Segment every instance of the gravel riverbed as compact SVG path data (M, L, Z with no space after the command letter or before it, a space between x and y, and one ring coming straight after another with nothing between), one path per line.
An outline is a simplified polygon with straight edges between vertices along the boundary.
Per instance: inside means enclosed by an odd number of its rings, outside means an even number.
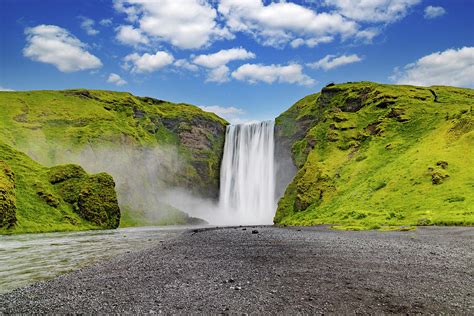
M474 314L474 227L429 227L407 232L349 231L336 231L323 227L299 228L250 227L223 228L188 230L151 248L130 252L48 281L36 283L0 296L0 313L193 313L309 313L314 314L395 313Z

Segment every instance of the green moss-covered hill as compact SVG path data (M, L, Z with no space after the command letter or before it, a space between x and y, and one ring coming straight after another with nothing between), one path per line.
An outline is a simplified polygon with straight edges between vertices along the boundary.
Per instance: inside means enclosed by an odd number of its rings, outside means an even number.
M67 90L55 91L0 92L0 140L17 148L31 151L39 159L54 163L56 152L53 147L60 147L62 151L76 151L82 148L126 145L137 148L146 148L162 145L177 145L180 156L187 159L188 168L183 168L182 175L175 184L186 187L207 196L217 196L218 188L219 172L226 122L214 114L203 111L198 107L186 104L177 104L151 98L134 96L130 93L92 90Z
M97 173L106 170L115 177L123 218L121 226L159 224L180 224L195 220L161 201L158 193L151 197L150 191L157 192L157 182L164 182L163 186L179 188L188 192L210 198L218 198L219 174L224 140L226 121L195 106L184 104L177 104L146 97L136 97L131 93L77 89L76 90L52 91L0 92L0 141L25 153L35 160L48 166L70 162L77 162ZM157 170L149 170L144 166L153 164L153 169L159 169L159 176L153 177ZM150 207L156 208L151 213Z
M8 233L35 232L114 228L118 227L120 220L120 211L115 190L115 184L111 176L105 173L89 175L79 166L72 164L55 166L50 168L45 167L37 163L26 155L5 144L0 142L0 234Z
M367 82L328 85L321 92L305 97L276 119L276 137L283 150L291 151L293 161L298 170L279 203L274 221L278 224L295 225L333 224L341 228L386 228L416 225L474 225L474 90L439 86L429 88L408 86L384 85Z

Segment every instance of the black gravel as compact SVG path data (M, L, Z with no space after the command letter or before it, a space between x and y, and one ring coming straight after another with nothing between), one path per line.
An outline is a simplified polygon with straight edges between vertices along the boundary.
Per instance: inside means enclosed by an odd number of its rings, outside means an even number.
M239 227L188 231L153 248L120 256L108 261L44 282L37 283L0 296L0 313L93 313L102 312L125 313L301 313L371 314L394 313L474 314L474 275L473 254L474 228L421 228L408 232L356 232L334 231L323 227L306 228Z

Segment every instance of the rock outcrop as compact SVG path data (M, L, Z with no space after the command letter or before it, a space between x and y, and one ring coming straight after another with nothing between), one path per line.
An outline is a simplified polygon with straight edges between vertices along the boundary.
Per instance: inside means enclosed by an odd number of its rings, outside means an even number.
M118 227L120 223L120 211L115 190L115 184L113 178L109 175L105 173L101 173L94 175L89 175L78 165L69 164L52 167L48 172L49 180L58 194L63 200L72 205L75 212L84 219L99 227L109 229Z
M63 165L47 168L37 163L24 154L1 142L0 143L0 233L31 232L40 232L62 230L79 230L95 228L109 229L118 227L120 220L120 210L117 200L114 181L110 175L103 173L89 175L78 165Z

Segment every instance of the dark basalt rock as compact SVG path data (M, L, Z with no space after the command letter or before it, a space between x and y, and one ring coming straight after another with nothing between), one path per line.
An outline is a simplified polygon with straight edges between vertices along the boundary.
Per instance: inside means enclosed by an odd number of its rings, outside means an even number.
M390 107L396 103L396 101L394 100L386 99L384 100L383 100L378 103L377 102L377 107L382 108L386 108Z
M436 165L441 167L443 169L447 169L448 167L448 162L444 161L438 161L436 164Z
M86 99L100 100L98 98L91 94L91 92L87 90L83 89L74 89L72 90L65 90L64 95L69 96L74 96Z
M429 89L429 90L433 96L434 98L433 102L434 101L435 102L439 102L438 99L438 97L436 93L433 89Z
M442 184L445 180L445 179L449 178L449 176L448 174L444 174L435 171L431 174L432 182L433 185L437 185Z
M146 103L150 104L151 105L159 105L165 103L165 101L158 99L157 99L150 97L136 97Z
M371 135L375 135L379 136L383 133L383 129L381 127L381 123L383 122L376 122L369 124L366 128L366 129Z
M361 109L364 105L363 100L364 102L364 98L362 96L358 98L348 98L345 100L345 104L340 108L345 112L356 112Z
M190 151L191 155L189 162L195 169L199 177L199 184L194 181L188 188L204 196L217 199L219 191L219 178L220 164L222 159L225 134L225 125L213 120L202 117L196 117L186 120L185 118L177 119L167 119L163 120L163 125L178 135L179 143Z
M141 110L135 107L133 107L133 117L136 119L140 119L144 117L144 112Z
M320 105L324 108L326 108L329 104L332 98L334 97L343 90L334 86L327 86L329 87L325 87L321 90L321 94L318 101Z
M390 111L387 116L388 118L392 118L397 120L399 122L406 122L410 120L405 116L405 112L404 109L400 108L391 108Z

